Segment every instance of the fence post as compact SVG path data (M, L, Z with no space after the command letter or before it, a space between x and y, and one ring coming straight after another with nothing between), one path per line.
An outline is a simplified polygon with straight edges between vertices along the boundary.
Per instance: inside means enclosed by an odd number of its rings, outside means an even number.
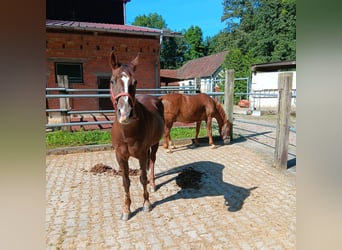
M225 71L225 82L224 101L224 106L227 117L230 123L230 139L232 142L233 138L233 116L234 96L234 83L235 73L234 69L230 69Z
M279 97L278 108L278 114L276 134L275 150L274 161L274 167L284 170L287 169L288 152L289 132L289 119L291 108L291 97L293 73L279 73L278 80Z
M195 91L196 93L200 93L201 91L201 78L199 77L195 77Z
M66 75L57 75L57 81L58 87L67 89L69 87L68 80L68 76ZM69 99L70 98L60 98L60 109L63 109L70 110ZM68 111L61 111L61 122L64 123L70 123L70 116L68 115ZM61 128L64 131L71 131L71 127L69 126L65 126ZM67 94L67 92L66 90L63 90L59 91L59 94Z

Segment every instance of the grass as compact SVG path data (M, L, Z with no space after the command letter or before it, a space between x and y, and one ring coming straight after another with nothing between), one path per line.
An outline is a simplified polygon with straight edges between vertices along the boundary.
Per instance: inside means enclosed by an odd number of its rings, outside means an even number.
M59 130L58 131L50 132L46 134L46 145L48 149L62 147L76 146L89 145L106 144L110 143L110 131L102 131L98 130L90 131L82 131L84 130L79 131L71 132Z
M90 145L111 144L110 131L102 131L98 130L88 131L81 130L72 132L57 130L58 131L50 132L46 133L46 147L49 149L63 147L82 146L86 145ZM176 127L171 129L171 137L173 140L180 139L195 138L195 128L191 127ZM200 130L199 137L207 136L207 131L203 122ZM213 135L218 134L217 130L217 126L213 124Z

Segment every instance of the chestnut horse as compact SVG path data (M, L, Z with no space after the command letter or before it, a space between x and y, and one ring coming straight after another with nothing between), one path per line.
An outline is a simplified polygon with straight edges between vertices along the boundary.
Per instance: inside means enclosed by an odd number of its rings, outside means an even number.
M110 65L112 69L112 74L110 82L110 88L111 98L115 110L114 121L111 131L111 136L112 144L115 150L116 159L122 172L123 184L125 195L123 208L121 216L121 220L128 220L131 215L130 207L131 201L129 189L130 189L129 168L128 161L131 156L139 159L140 171L140 181L143 187L143 196L144 200L143 207L143 211L147 212L151 210L151 205L147 188L148 181L152 192L155 191L154 168L159 142L163 134L164 123L163 112L163 106L159 98L149 95L143 95L135 96L137 82L135 78L135 70L138 63L138 59L139 55L131 62L128 65L119 63L113 51L110 56ZM149 171L149 181L147 178L147 171Z
M210 148L216 148L213 142L212 133L212 117L217 120L220 134L225 143L230 143L230 138L229 133L231 124L227 118L224 110L221 104L206 94L202 93L194 95L187 95L176 93L171 93L160 97L164 106L164 117L165 121L164 134L164 141L163 146L168 149L169 146L174 148L170 135L170 132L174 122L179 121L179 122L188 123L196 122L196 132L194 144L198 147L198 137L200 126L202 121L205 121L208 133ZM170 148L168 152L172 152Z

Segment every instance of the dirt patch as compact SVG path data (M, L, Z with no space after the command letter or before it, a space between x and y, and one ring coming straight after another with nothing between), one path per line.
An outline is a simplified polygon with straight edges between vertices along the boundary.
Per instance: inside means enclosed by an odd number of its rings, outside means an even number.
M192 169L193 168L189 168L180 173L176 178L176 184L183 189L187 189L190 188L198 190L200 187L202 173Z
M88 171L95 175L104 173L107 175L118 176L122 176L122 171L120 170L118 171L109 166L106 165L102 163L99 163L95 165ZM139 176L140 174L140 169L131 169L130 167L129 171L129 175L132 176Z

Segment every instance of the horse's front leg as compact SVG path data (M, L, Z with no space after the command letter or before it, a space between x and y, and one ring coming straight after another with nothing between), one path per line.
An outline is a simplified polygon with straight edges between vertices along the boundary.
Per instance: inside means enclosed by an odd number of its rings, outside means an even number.
M209 142L210 148L215 149L216 147L214 143L213 144L212 129L212 118L210 117L208 117L206 124L208 134L209 140Z
M117 154L117 160L119 164L120 168L122 172L122 177L124 190L125 194L124 199L124 203L121 216L121 220L127 221L131 216L130 205L131 205L131 201L129 189L130 189L129 169L128 160L122 159Z
M150 159L150 151L148 151L144 156L139 159L140 169L140 181L143 187L143 199L144 197L143 210L144 212L148 212L151 211L151 204L149 200L149 193L147 189L147 182L148 184L147 176L147 172L148 166Z

